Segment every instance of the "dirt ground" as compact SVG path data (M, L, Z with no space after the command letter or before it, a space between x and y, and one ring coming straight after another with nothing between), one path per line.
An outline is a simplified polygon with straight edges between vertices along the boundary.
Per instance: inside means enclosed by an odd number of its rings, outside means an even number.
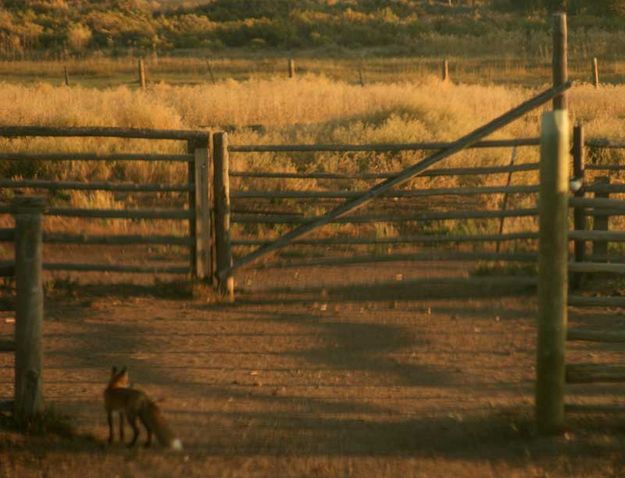
M535 292L532 286L512 278L485 277L469 285L465 268L443 263L395 263L382 265L245 271L237 278L238 299L235 305L219 304L205 298L179 298L164 285L86 286L70 284L65 291L53 293L46 303L45 342L45 396L47 403L70 416L78 434L74 437L24 436L0 427L0 477L206 477L351 477L625 477L625 418L621 415L569 415L567 433L550 439L536 436L532 420L535 328ZM107 430L101 393L112 364L128 365L134 384L156 399L185 445L184 452L105 445ZM622 403L623 386L570 388L570 401L578 403ZM586 325L625 324L619 311L587 312L571 310L571 323ZM596 361L618 359L621 350L572 345L571 360ZM0 400L12 397L12 356L3 353L0 357ZM0 312L0 336L12 334L11 312Z

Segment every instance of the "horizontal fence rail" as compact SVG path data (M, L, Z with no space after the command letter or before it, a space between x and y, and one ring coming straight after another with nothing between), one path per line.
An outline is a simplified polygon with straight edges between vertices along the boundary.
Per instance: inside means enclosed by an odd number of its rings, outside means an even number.
M130 273L145 273L154 274L158 273L175 274L189 274L193 270L188 266L167 266L145 265L100 264L84 263L51 263L43 262L43 269L50 271L66 271L89 272L107 272Z
M351 144L310 144L288 145L229 145L229 152L245 152L249 153L254 152L387 152L410 151L442 150L449 147L452 143L438 142L429 142L427 143L380 144L363 144L357 145ZM496 148L518 146L536 146L540 144L539 138L525 138L521 139L497 140L478 141L473 144L468 148Z
M193 242L192 238L184 236L156 235L95 235L43 232L43 242L51 244L66 244L119 245L148 244L157 245L170 245L191 246ZM0 242L13 242L14 236L12 230L0 230Z
M251 171L230 171L230 177L297 179L344 179L361 180L386 179L395 176L399 171L383 173L356 173L352 174L342 173L315 172L307 173L272 172ZM538 163L527 163L518 165L504 166L481 167L447 168L433 169L425 171L420 175L423 177L454 176L472 175L493 174L538 170Z
M412 215L393 215L395 214L362 215L350 216L331 220L327 223L334 224L388 222L430 221L435 220L470 219L486 219L535 216L539 213L537 208L525 208L527 209L507 210L460 211L420 213ZM256 215L232 214L232 223L263 223L286 224L305 224L322 216L307 216L299 217L291 215Z
M393 198L410 197L421 197L447 195L475 195L504 193L509 194L529 194L538 192L538 186L485 186L483 187L434 188L417 190L402 190L390 191L379 195L379 197ZM237 191L230 194L233 199L242 198L253 198L257 199L264 198L287 199L314 199L318 198L337 199L349 199L361 196L366 191L283 191Z
M297 260L287 260L270 263L269 265L261 264L260 268L271 267L294 267L317 266L329 266L355 264L370 263L398 262L411 261L459 261L463 262L478 261L528 262L535 262L537 259L537 253L504 253L472 252L444 252L429 252L406 254L379 255L377 254L358 256L313 258Z
M400 244L419 243L423 244L463 242L500 242L520 240L535 240L539 237L537 232L523 232L519 233L499 234L467 235L426 235L399 237L377 238L350 237L307 239L296 240L292 243L295 245L364 245L387 244ZM250 239L232 240L232 246L257 246L272 242L268 240Z
M24 180L0 180L0 187L13 189L24 188L28 188L54 190L99 190L123 192L185 192L194 191L194 184L183 184L179 185L171 184L150 184L97 182L87 183L75 181Z
M138 154L124 153L110 154L88 153L39 153L17 152L4 152L0 154L0 160L15 161L50 161L54 162L61 161L140 161L153 162L157 161L176 162L183 162L187 163L193 161L193 155L185 154Z
M122 219L156 219L179 220L190 219L195 215L193 210L172 209L168 210L144 209L131 210L113 209L97 209L75 208L50 208L46 210L45 215L51 216L70 217L99 218ZM0 206L0 213L9 213L11 208L7 206Z
M192 130L164 130L154 129L132 128L98 127L53 127L31 126L0 126L0 137L107 137L137 139L172 140L187 140L191 139L202 140L208 140L208 133L204 131Z
M598 138L593 138L595 139L590 139L585 142L586 146L593 148L618 149L625 149L625 142L623 141L606 139Z

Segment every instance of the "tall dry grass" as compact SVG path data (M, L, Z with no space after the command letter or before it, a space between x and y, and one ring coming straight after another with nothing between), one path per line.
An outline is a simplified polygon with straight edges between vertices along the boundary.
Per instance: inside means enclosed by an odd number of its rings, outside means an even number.
M377 83L361 86L317 76L301 76L295 79L260 79L191 86L155 85L144 92L122 87L100 90L77 87L56 87L46 84L27 86L0 83L0 125L109 126L177 129L186 128L235 128L230 140L234 144L277 143L384 143L452 140L501 114L535 93L534 89L487 85L445 84L432 77L416 82ZM71 162L42 164L6 162L0 162L0 176L94 181L99 180L172 183L184 182L187 171L180 165L137 162L133 163ZM413 153L376 155L365 153L340 154L320 153L291 154L233 154L231 167L237 170L332 171L345 172L398 170L416 161L421 155ZM596 89L588 85L578 85L571 91L572 122L585 121L588 136L620 137L625 121L625 86L604 86ZM46 151L149 152L176 152L185 149L182 143L107 139L64 139L28 138L0 140L2 150ZM52 202L80 207L123 207L146 204L144 197L97 192L52 195ZM254 179L234 182L233 187L241 189L364 189L370 182L346 182ZM510 160L509 149L469 150L444 162L449 166L507 164ZM501 175L491 177L423 178L413 181L410 186L421 188L461 185L501 185L506 179ZM494 138L537 136L539 110L495 133ZM519 148L516 159L518 163L538 160L536 148ZM513 184L521 184L536 181L532 174L515 174ZM498 206L501 196L483 198L483 206ZM185 199L182 194L168 195L169 204L182 204ZM327 206L316 205L302 212L321 213ZM529 198L517 197L515 205L529 205ZM283 207L303 208L286 200ZM444 227L461 229L467 226L459 223ZM9 198L10 192L3 191L3 199Z

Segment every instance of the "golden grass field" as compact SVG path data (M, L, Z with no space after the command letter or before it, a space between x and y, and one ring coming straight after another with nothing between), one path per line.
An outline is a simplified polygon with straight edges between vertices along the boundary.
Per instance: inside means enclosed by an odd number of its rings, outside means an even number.
M294 79L282 78L235 80L184 86L158 83L143 91L123 86L99 89L75 86L54 86L48 83L25 85L6 83L0 85L0 125L107 126L176 129L230 129L230 144L355 143L399 143L453 140L506 111L544 87L531 88L476 84L444 83L434 76L427 76L418 81L380 82L362 85L312 75L301 75ZM100 162L67 162L43 164L21 164L0 162L0 174L5 177L99 181L121 181L177 183L186 175L181 164L130 162L107 164ZM359 172L398 170L415 161L415 153L387 154L357 154L313 153L275 154L232 154L231 170ZM570 92L571 123L584 122L587 137L619 138L625 121L625 86L603 86L596 88L580 82ZM185 147L182 143L92 138L64 138L0 139L2 149L23 151L180 152ZM124 208L146 201L139 195L117 195L103 190L89 193L71 192L51 196L52 203L77 207ZM233 180L233 187L244 189L334 189L337 184L321 180L273 179L251 179L244 182ZM445 161L445 165L504 165L510 161L510 149L468 150ZM540 111L536 111L496 133L495 138L537 137ZM434 178L413 181L412 186L436 187L466 185L466 178ZM519 148L516 163L537 161L537 148ZM502 176L472 178L472 185L501 185ZM515 174L515 184L529 184L537 179L530 174ZM184 201L183 194L170 194L175 205ZM130 227L123 221L108 221L118 228ZM367 184L351 183L341 187L362 188ZM617 160L620 155L617 151L608 160ZM10 191L3 191L4 200L9 198ZM484 198L486 204L500 199Z

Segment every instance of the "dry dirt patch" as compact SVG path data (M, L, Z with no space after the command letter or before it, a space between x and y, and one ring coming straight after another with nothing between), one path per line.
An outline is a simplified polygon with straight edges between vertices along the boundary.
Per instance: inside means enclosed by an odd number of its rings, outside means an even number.
M70 295L48 299L45 332L46 361L45 390L46 400L71 416L79 435L73 439L54 437L25 437L0 429L0 476L452 476L465 477L512 476L625 476L623 419L603 416L570 418L570 431L563 437L547 439L534 436L531 417L534 368L534 291L509 280L485 277L480 283L468 286L464 270L449 264L387 264L371 267L252 270L239 276L238 303L229 306L200 299L162 298L162 286L93 287L76 284ZM128 364L134 383L155 398L186 446L184 453L105 446L106 424L100 395L112 364ZM4 354L1 359L2 395L11 395L11 361ZM621 390L609 388L598 393L616 401ZM597 395L597 389L587 388L581 395ZM0 334L10 326L1 320Z

